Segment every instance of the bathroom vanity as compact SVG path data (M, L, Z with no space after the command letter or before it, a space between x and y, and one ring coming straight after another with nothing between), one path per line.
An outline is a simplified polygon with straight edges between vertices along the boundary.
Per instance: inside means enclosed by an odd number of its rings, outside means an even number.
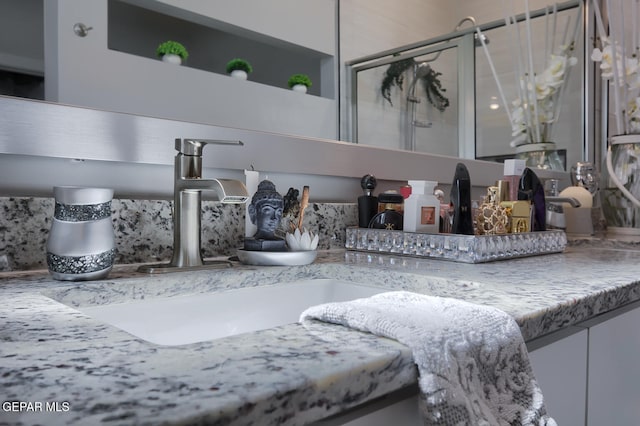
M629 327L640 311L632 304L640 299L640 250L603 240L579 243L573 242L564 253L482 264L467 264L338 250L321 253L313 265L290 267L256 267L237 264L227 269L150 276L134 272L135 267L121 266L103 281L72 283L54 281L45 271L1 274L0 385L4 397L0 420L9 424L155 424L159 423L240 424L306 424L323 420L328 424L340 424L367 413L376 418L378 409L416 394L417 371L408 348L394 341L328 324L289 324L187 344L167 345L148 342L82 311L92 306L210 294L241 288L269 286L275 290L286 283L301 285L328 279L361 284L381 290L402 289L497 307L512 315L520 326L551 414L561 424L584 424L585 408L589 403L589 416L618 413L620 422L608 418L611 424L625 424L623 416L638 416L637 407L621 398L638 398L638 390L623 390L619 380L636 380L621 373L640 353L638 327ZM151 324L161 319L147 316L144 320ZM617 343L602 339L617 335ZM608 395L612 405L601 394Z

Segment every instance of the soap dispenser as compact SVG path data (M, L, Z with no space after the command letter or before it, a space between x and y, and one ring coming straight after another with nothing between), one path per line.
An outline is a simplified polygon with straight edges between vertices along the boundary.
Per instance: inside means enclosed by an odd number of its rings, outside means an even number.
M440 206L440 202L434 193L437 182L416 180L409 180L408 183L411 188L411 195L405 200L404 211L404 223L403 221L404 230L409 232L430 233L439 233Z
M462 163L458 163L456 169L452 185L450 196L450 204L453 216L451 233L457 234L474 235L472 215L471 196L471 187L470 176L467 167Z

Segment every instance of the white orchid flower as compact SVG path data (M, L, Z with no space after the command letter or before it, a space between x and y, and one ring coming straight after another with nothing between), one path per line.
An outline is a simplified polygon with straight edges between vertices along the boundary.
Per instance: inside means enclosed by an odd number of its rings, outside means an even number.
M592 51L591 59L596 62L600 62L600 67L602 78L606 80L612 80L614 77L614 59L615 61L615 67L618 73L620 85L624 85L627 82L631 81L634 86L640 87L637 76L640 70L640 65L637 58L633 57L625 57L619 45L615 49L609 44L605 44L602 49L596 48Z
M640 133L640 97L636 97L628 103L627 111L627 115L629 122L629 130L633 133Z

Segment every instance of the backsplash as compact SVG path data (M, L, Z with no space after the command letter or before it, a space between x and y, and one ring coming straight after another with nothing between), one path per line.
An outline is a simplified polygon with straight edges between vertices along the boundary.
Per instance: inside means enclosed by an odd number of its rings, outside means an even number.
M173 248L171 201L114 199L112 203L112 214L118 252L115 263L122 264L165 261L170 260ZM0 271L14 271L46 268L46 245L54 209L54 198L30 198L0 197ZM204 257L235 254L235 250L243 245L245 213L244 205L224 204L212 201L203 201L202 218L202 247ZM357 225L357 206L353 204L312 203L305 211L304 226L318 233L320 237L318 249L344 248L346 227Z

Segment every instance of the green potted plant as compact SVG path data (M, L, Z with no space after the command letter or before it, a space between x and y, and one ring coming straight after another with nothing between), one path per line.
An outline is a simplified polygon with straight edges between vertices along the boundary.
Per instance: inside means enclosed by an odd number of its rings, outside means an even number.
M240 79L246 80L248 75L248 74L252 72L252 67L249 62L243 59L238 58L234 58L226 64L226 72L233 77Z
M188 53L185 47L181 43L174 41L169 40L160 44L156 50L157 55L165 62L179 65L188 58Z
M312 86L311 79L307 75L303 74L293 74L288 80L288 87L297 92L306 93L308 88Z

